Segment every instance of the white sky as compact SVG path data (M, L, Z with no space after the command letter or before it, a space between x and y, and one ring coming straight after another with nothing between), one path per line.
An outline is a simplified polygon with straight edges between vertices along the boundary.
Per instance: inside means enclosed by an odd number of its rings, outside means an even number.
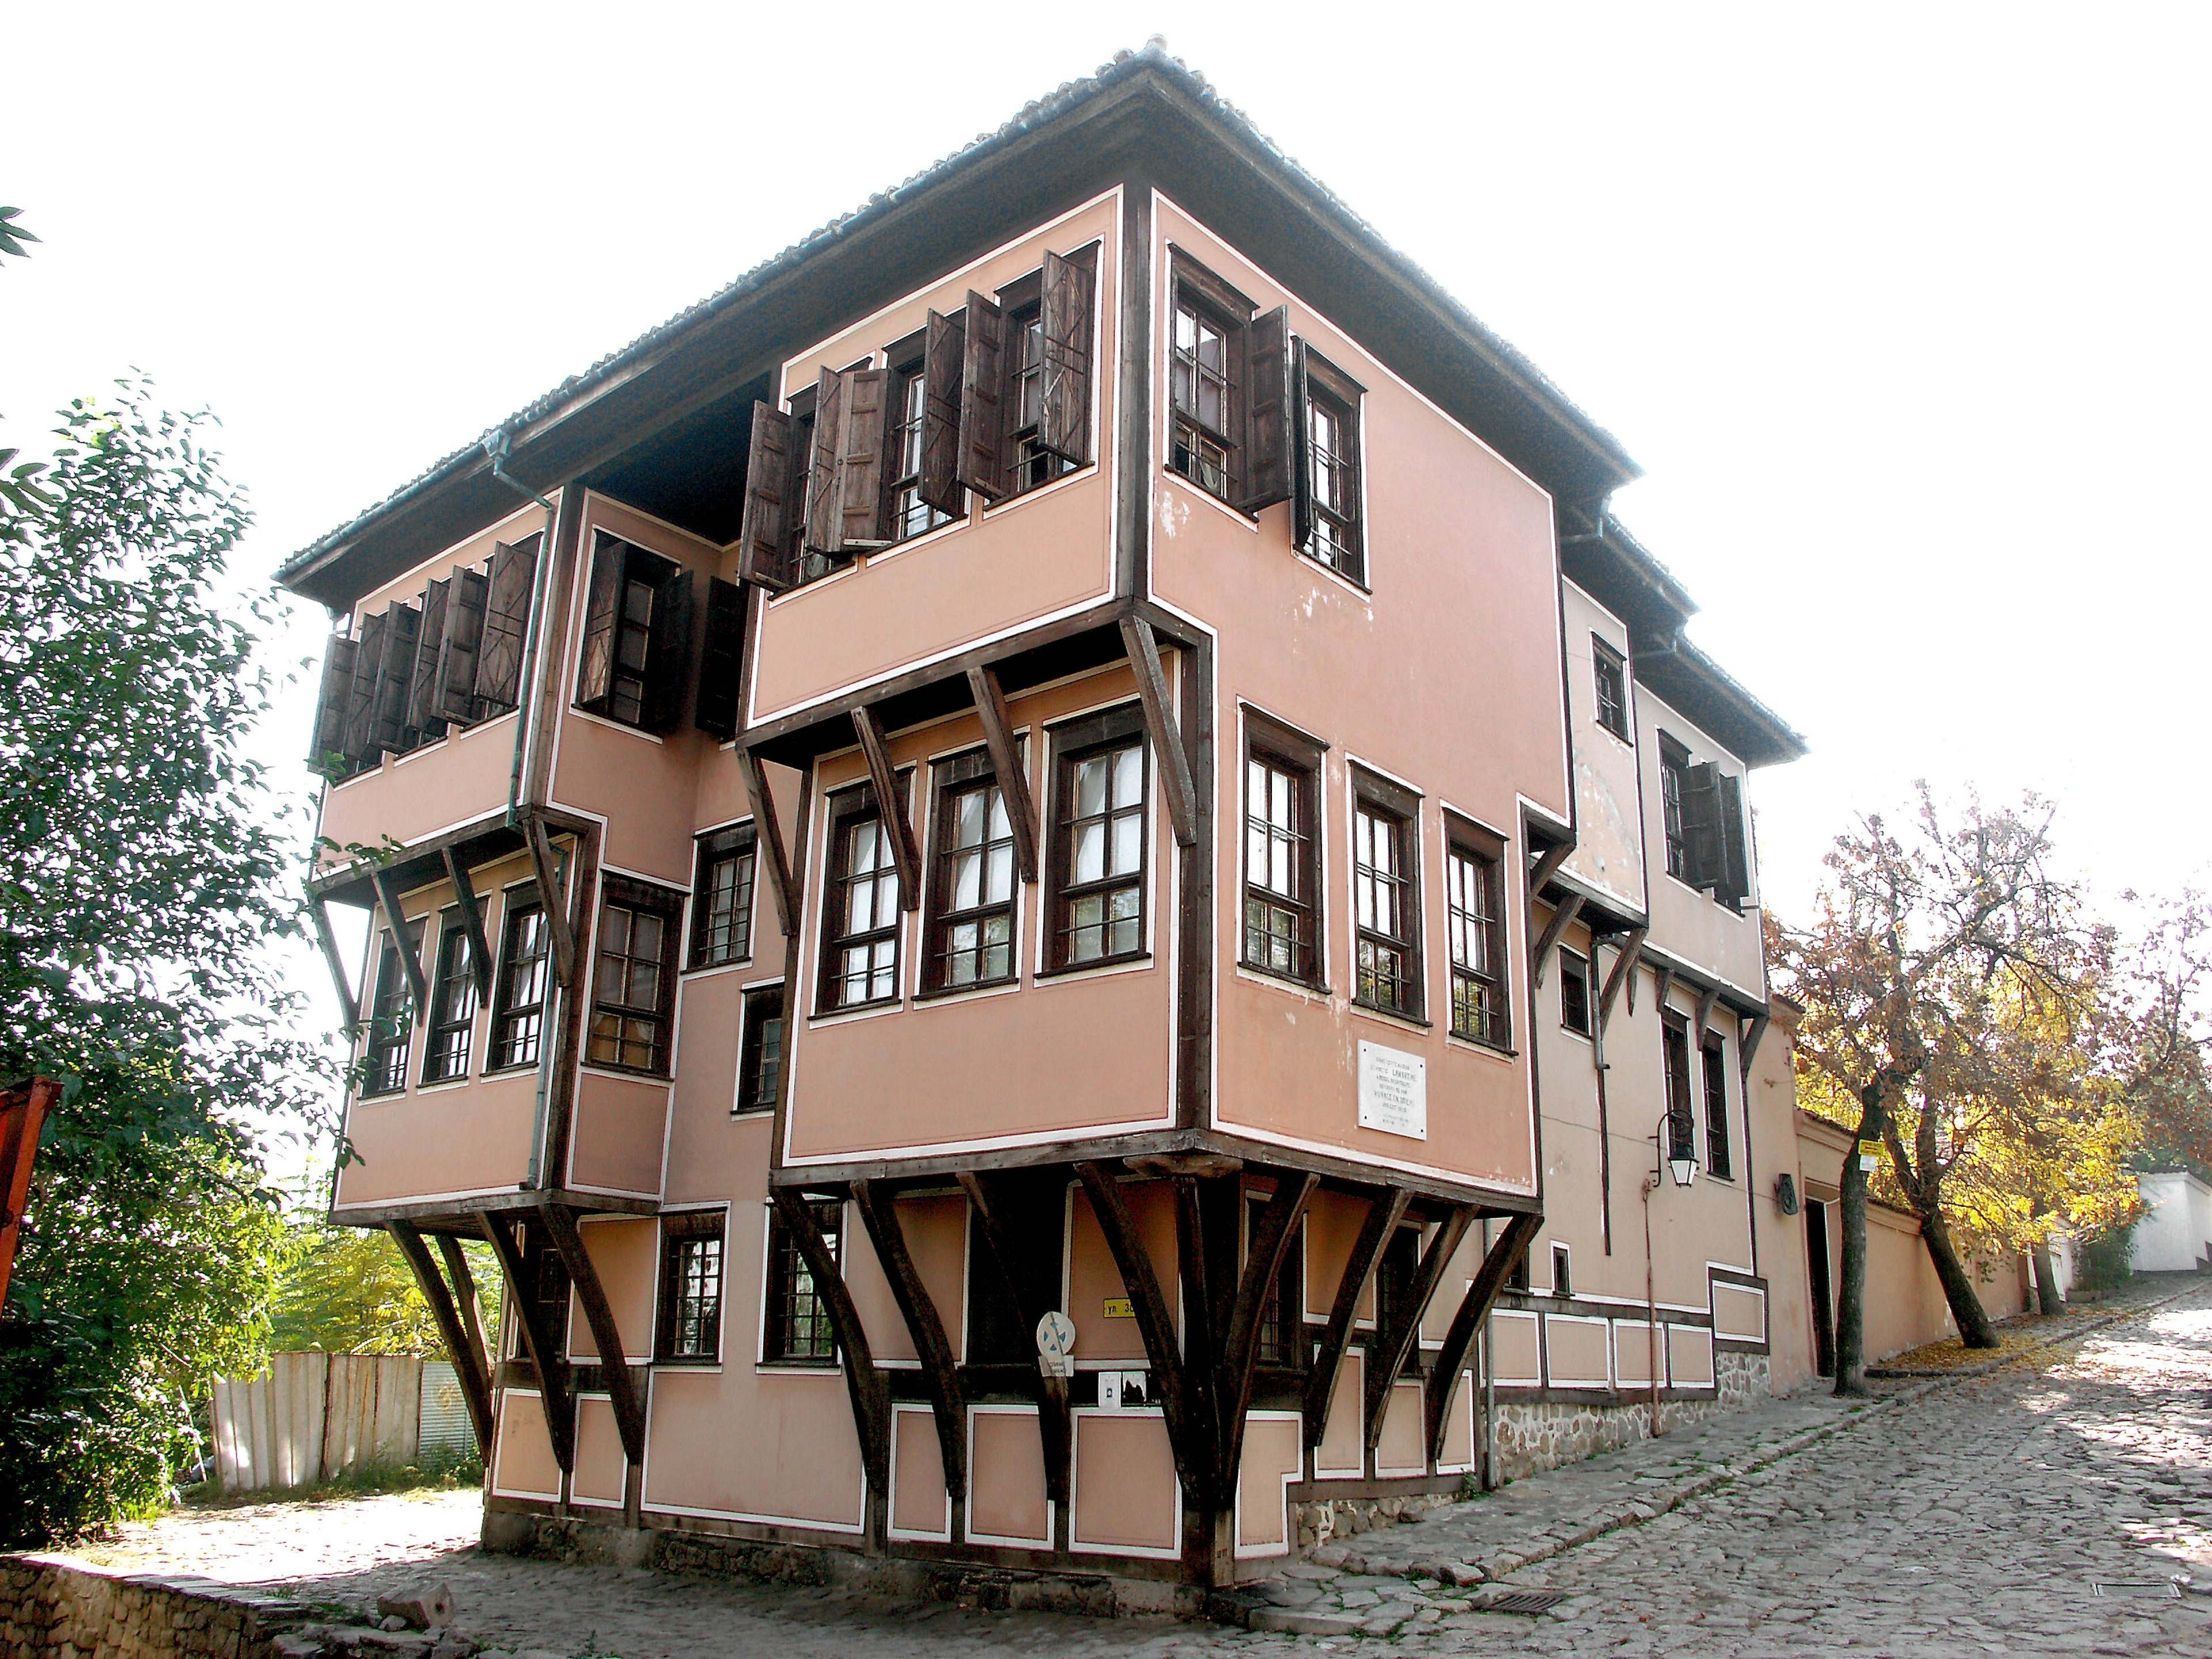
M1804 907L1825 843L1857 811L1900 801L1910 780L2059 797L2065 844L2106 890L2203 877L2199 623L2212 603L2205 520L2191 509L2208 446L2211 7L1526 5L1019 9L980 15L854 3L830 6L68 6L10 16L9 93L0 103L0 198L43 242L0 270L0 443L35 447L46 410L136 365L173 405L211 407L260 517L242 562L255 577L572 373L1154 31L1275 141L1550 374L1647 468L1615 507L1705 605L1692 635L1811 740L1811 757L1754 780L1766 893L1784 915ZM304 694L268 740L286 761L305 748ZM292 655L319 650L323 621L310 611Z

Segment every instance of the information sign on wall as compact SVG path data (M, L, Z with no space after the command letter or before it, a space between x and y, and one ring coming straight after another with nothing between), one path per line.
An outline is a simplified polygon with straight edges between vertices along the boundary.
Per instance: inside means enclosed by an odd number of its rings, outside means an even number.
M1426 1139L1425 1061L1422 1057L1363 1040L1358 1044L1358 1123L1362 1127L1409 1138Z

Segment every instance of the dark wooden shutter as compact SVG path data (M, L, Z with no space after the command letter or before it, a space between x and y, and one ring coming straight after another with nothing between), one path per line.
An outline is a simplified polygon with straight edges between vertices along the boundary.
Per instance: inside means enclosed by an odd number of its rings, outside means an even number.
M887 503L885 500L884 453L890 375L886 369L868 368L847 371L840 376L840 430L837 441L839 550L850 552L889 544Z
M381 751L374 737L376 687L381 667L385 617L380 613L362 618L353 672L349 684L344 753L357 767L373 764Z
M649 635L643 714L645 729L663 734L682 725L690 686L693 665L690 644L693 629L693 579L690 572L678 568L659 583L655 597Z
M921 470L916 493L925 504L957 519L965 515L966 507L959 475L961 400L965 329L933 309L927 314L923 374L924 381Z
M738 728L745 617L745 596L741 586L717 579L709 579L693 723L701 730L726 741L734 738Z
M380 749L398 753L410 746L405 715L420 627L420 611L412 605L395 604L386 609L370 733L373 743Z
M1293 338L1290 355L1290 400L1285 416L1290 465L1288 483L1293 508L1292 526L1293 546L1301 552L1309 549L1313 533L1313 520L1310 411L1310 394L1306 343L1301 338Z
M409 685L406 723L428 742L443 735L447 723L436 714L436 678L451 580L444 578L431 580L424 590L417 646Z
M807 471L804 544L805 550L833 557L841 552L842 525L839 509L837 453L842 428L842 380L835 372L823 368L817 380L814 426Z
M479 719L482 712L476 700L475 684L489 586L488 577L479 569L456 569L452 577L435 676L434 712L447 721L465 726Z
M308 757L310 765L328 766L331 756L345 754L347 719L357 644L352 638L333 634L327 645Z
M1250 513L1290 498L1293 479L1291 413L1297 403L1286 307L1279 307L1255 319L1244 332L1248 362L1243 445L1245 459L1243 494L1235 504Z
M1067 260L1048 251L1044 255L1042 283L1042 387L1036 441L1038 447L1079 465L1089 462L1093 286L1091 260Z
M1720 882L1722 860L1719 774L1711 763L1698 763L1685 768L1682 793L1682 811L1686 847L1684 878L1690 886L1711 890Z
M1718 775L1719 897L1739 908L1749 896L1748 854L1748 823L1742 796L1741 780L1724 773Z
M791 416L759 401L754 403L745 495L740 532L739 579L774 592L783 592L797 583L793 553L794 421Z
M957 474L959 483L992 501L1006 493L1003 424L1005 319L1002 308L970 289L966 298Z
M616 538L602 534L597 539L589 585L575 702L578 707L588 709L604 708L611 692L616 625L624 588L629 545Z
M535 568L535 541L515 545L498 544L491 564L474 691L490 714L514 708L519 699L522 662Z

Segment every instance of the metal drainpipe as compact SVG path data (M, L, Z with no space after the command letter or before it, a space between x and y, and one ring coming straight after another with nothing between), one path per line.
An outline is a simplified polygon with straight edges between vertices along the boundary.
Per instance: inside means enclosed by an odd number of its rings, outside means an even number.
M521 826L525 816L521 799L527 739L531 729L538 656L543 635L543 611L553 556L557 514L556 503L511 477L503 465L510 452L510 436L504 427L488 431L483 441L493 477L545 509L546 521L538 558L534 562L532 594L527 613L517 702L517 721L506 821L510 827ZM534 1089L533 1127L524 1188L537 1191L550 1185L544 1165L550 1110L556 1013L565 1018L565 1012L550 994L541 1006L538 1060ZM565 856L556 865L559 878L565 878ZM572 988L550 986L564 998L574 994ZM547 894L548 908L558 901L558 894Z
M1498 1485L1498 1466L1495 1445L1495 1370L1492 1311L1486 1310L1481 1334L1482 1376L1482 1459L1480 1486L1483 1492L1494 1491ZM1487 1218L1483 1222L1486 1259L1492 1247L1492 1223Z

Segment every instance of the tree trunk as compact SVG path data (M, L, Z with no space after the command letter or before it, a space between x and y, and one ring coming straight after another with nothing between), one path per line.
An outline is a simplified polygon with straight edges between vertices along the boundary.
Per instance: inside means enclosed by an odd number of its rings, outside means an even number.
M1939 1209L1931 1205L1920 1217L1922 1237L1943 1290L1964 1345L1971 1349L1990 1349L2001 1346L1994 1327L1953 1244Z
M2048 1238L2036 1240L2033 1247L2032 1255L2039 1311L2044 1316L2053 1316L2063 1311L2063 1302L2056 1282L2055 1267Z
M1867 1255L1867 1207L1869 1173L1862 1169L1856 1145L1846 1152L1839 1181L1840 1264L1835 1322L1835 1394L1840 1396L1863 1396L1866 1392L1863 1330ZM1857 1137L1861 1141L1880 1139L1884 1115L1879 1097L1863 1098L1863 1117Z

